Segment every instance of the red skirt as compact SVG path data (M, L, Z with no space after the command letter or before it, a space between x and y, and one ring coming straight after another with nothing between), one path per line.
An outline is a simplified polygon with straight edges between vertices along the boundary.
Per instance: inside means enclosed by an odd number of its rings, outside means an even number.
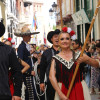
M69 97L70 100L84 100L84 97L83 90L81 82L77 83L76 83L74 87L73 87ZM68 89L65 88L64 84L62 84L61 91L66 95L67 95Z
M9 72L9 85L11 94L13 97L14 91L13 79L11 78L12 76L11 77L11 72Z
M88 88L84 80L81 82L79 82L75 83L75 84L72 89L69 97L69 100L91 100L91 99ZM63 93L63 95L64 93L66 97L67 96L68 90L63 83L58 83L58 84L60 88ZM54 100L60 100L58 93L56 91Z

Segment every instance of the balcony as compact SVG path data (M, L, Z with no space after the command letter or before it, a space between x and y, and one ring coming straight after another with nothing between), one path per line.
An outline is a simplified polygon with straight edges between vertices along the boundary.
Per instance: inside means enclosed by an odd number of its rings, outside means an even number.
M71 13L64 16L63 14L62 18L64 26L67 22L71 22L73 19L72 18L72 14ZM58 26L61 22L60 14L58 13L57 16L56 23Z
M24 4L24 8L25 7L32 5L33 1L34 0L23 0Z
M12 13L8 13L7 15L7 19L13 20L17 22L18 22L18 20L16 16Z

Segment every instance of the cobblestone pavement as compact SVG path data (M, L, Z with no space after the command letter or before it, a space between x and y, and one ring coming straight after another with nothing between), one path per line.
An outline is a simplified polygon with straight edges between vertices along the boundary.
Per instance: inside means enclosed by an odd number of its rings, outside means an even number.
M91 100L100 100L100 99L97 98L100 97L100 95L96 95L98 94L94 95L91 95Z

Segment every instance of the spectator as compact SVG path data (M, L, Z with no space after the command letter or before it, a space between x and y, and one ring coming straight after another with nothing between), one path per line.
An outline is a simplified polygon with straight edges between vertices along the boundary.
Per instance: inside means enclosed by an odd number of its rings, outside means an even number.
M73 40L72 47L73 45L73 50L76 52L81 50L82 48L82 43L80 41L76 39L77 40Z
M14 93L12 97L12 100L21 100L21 90L22 80L22 76L20 66L18 60L14 51L10 46L3 44L5 43L0 42L0 59L1 57L0 64L0 100L11 100L11 95L9 86L8 81L9 80L8 77L8 71L10 66L12 69L12 75L14 78L13 83L14 81L14 89L15 89ZM5 33L5 29L4 25L0 22L0 37Z

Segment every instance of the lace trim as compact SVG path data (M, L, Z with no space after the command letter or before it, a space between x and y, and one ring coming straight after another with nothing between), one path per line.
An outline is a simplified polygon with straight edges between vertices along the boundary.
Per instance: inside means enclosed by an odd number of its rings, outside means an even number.
M55 58L61 62L63 64L69 69L71 68L74 63L73 59L71 57L70 61L67 61L58 55L56 55L52 57ZM79 57L80 53L81 52L76 52L75 55L75 60Z

